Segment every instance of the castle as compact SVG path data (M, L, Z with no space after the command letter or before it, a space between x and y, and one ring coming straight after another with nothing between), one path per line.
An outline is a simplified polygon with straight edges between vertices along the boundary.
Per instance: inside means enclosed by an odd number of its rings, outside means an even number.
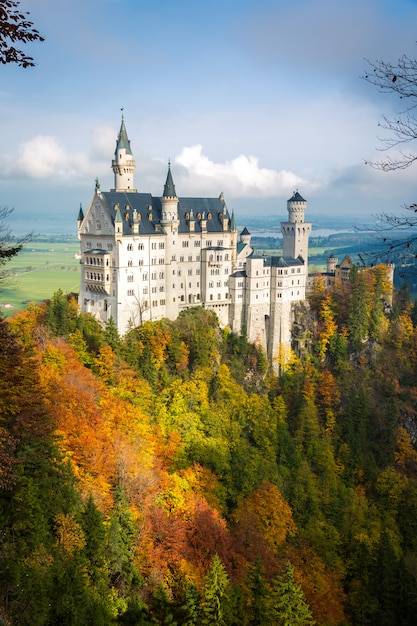
M82 267L79 300L80 310L91 313L103 323L113 318L121 336L132 326L138 326L149 320L176 319L180 312L190 307L201 306L216 313L220 324L239 334L245 330L248 340L262 345L271 361L282 347L290 345L294 304L305 299L308 270L308 246L311 224L304 221L306 202L297 191L287 202L288 221L281 224L283 240L283 255L268 257L257 255L251 244L251 236L246 227L238 236L234 215L229 212L222 193L216 198L178 197L169 163L162 196L158 197L136 190L134 182L135 164L123 115L112 166L114 174L114 188L107 192L102 191L97 179L95 193L85 214L80 206L78 218L78 231Z

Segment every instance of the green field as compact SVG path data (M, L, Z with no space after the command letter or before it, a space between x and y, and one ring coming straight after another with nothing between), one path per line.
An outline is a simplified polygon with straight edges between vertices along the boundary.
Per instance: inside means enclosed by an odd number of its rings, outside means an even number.
M50 298L54 292L61 288L64 293L78 292L80 280L80 261L74 257L79 250L79 242L63 243L34 242L25 246L23 250L5 267L11 276L0 286L0 306L3 314L7 316L18 310L22 310L26 307L28 302L38 303Z

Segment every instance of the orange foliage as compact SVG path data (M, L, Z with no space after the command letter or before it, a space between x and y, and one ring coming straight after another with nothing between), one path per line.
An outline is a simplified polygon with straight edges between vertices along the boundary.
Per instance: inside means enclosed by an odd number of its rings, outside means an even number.
M292 510L276 486L265 481L251 494L245 499L240 501L232 517L235 526L234 535L236 542L236 549L249 561L253 562L260 557L266 570L272 575L276 566L276 558L279 552L285 545L288 538L296 534L296 525L292 516Z
M309 605L318 624L330 624L335 625L344 623L345 619L343 606L345 598L341 583L339 574L325 565L315 551L305 543L298 541L296 545L290 548L285 556L284 563L289 559L294 567L296 580L302 586L306 601Z

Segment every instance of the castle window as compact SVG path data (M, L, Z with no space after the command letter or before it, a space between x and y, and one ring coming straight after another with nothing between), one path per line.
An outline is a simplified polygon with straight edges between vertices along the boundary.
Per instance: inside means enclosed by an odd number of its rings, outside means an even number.
M151 277L152 280L156 280L157 278L157 274L156 272L152 272Z
M180 300L182 302L184 302L184 295L181 295Z
M221 287L221 281L217 281L216 285L217 287Z
M133 266L133 262L130 258L130 260L128 260L128 267L132 267Z
M201 241L199 240L195 240L194 242L194 246L196 247L200 247L201 245Z
M97 230L101 230L101 222L102 221L98 220L96 222L96 228Z
M180 256L180 262L184 262L184 256Z
M152 257L151 263L152 265L156 265L157 258L156 260L155 256L153 259Z
M225 261L228 261L229 260L229 256L226 252L225 257Z
M224 272L226 276L227 274L228 276L229 271L228 267L227 269L226 267Z
M143 243L139 243L138 248L138 250L144 250L144 245Z
M127 280L129 282L134 282L134 276L132 275L128 275Z
M127 250L129 251L133 251L133 246L132 244L128 244L127 246Z
M192 288L192 284L190 281L189 286L190 290Z
M127 295L130 296L134 296L134 291L135 290L131 289L127 291Z
M193 272L192 273L192 269L189 269L188 271L188 275L191 276Z
M163 271L159 273L159 277L160 279L164 279L165 275L164 277L164 273Z
M192 256L188 256L188 261L191 262L192 262Z
M164 292L164 286L163 285L159 287L159 291L162 292Z
M138 261L138 265L141 266L145 265L144 264L144 260L143 259L139 259Z
M183 241L182 243L182 247L184 248L188 247L189 243L188 241Z
M160 242L159 245L159 249L164 249L165 247L165 246L164 242Z
M281 292L280 294L279 292L277 295L277 298L281 298L282 296Z
M147 281L148 279L148 274L149 273L145 272L142 277L143 282L144 281Z
M151 249L154 250L156 249L156 244L154 241L151 245Z
M161 299L160 301L160 305L165 305L165 299Z
M196 257L196 261L199 262L200 262L200 255L197 255Z
M200 268L197 268L196 271L196 275L200 275Z
M209 288L213 288L214 287L214 283L213 282L209 282Z
M149 287L145 286L143 288L143 294L148 294L148 288Z
M213 300L213 294L210 294L210 300Z
M165 260L162 256L160 259L159 257L159 263L160 265L165 264Z
M157 307L158 306L158 302L159 301L156 300L152 301L152 305L153 307Z
M217 242L217 246L222 247L223 247L223 240L218 240Z
M283 273L284 272L280 269L279 271L278 269L278 275L282 275Z
M144 300L143 303L143 308L146 309L148 308L148 300Z
M153 293L157 293L157 287L155 286L154 287L153 286L151 290L152 292Z
M218 300L221 300L221 295L222 294L218 293Z
M300 273L301 269L300 271L300 268L297 268L297 273Z

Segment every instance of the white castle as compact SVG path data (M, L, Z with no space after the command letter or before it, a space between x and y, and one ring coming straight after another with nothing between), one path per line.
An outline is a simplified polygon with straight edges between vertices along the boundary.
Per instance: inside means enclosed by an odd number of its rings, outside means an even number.
M137 191L134 182L135 165L123 116L112 166L114 174L114 189L103 193L97 180L94 194L85 216L81 207L78 218L78 232L82 267L79 300L81 310L92 314L105 324L112 316L121 335L149 320L176 319L180 312L191 307L200 306L216 312L220 325L240 334L245 329L248 340L262 345L271 361L283 346L290 346L294 303L305 300L308 271L308 246L311 224L304 221L306 202L297 191L287 202L288 221L281 223L283 242L283 255L268 257L258 255L251 246L251 236L246 227L238 236L234 215L230 215L222 193L216 198L177 197L170 164L161 198Z

